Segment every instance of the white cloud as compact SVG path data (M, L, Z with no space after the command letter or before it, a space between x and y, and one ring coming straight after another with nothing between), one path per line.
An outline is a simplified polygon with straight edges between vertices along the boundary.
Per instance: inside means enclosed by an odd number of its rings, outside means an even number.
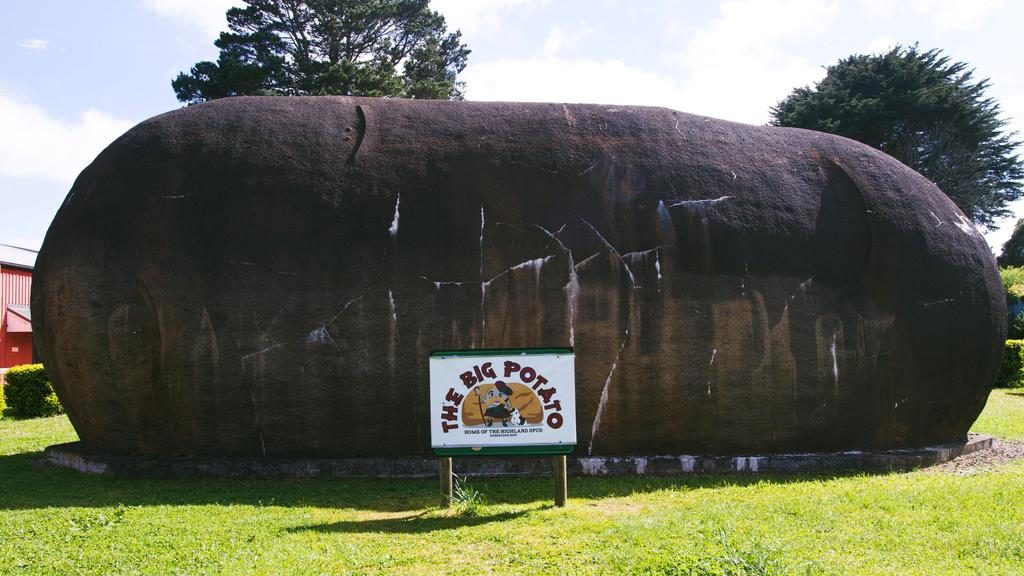
M741 0L724 2L717 17L695 33L684 52L676 57L685 78L683 88L686 110L736 121L759 124L768 121L769 108L795 87L810 84L824 76L824 71L817 62L812 63L800 55L794 46L826 32L837 19L839 8L835 0Z
M242 0L141 0L143 7L159 15L178 21L187 26L193 27L206 36L213 38L218 37L219 33L227 29L226 12L230 7L243 5Z
M91 162L104 147L132 126L132 122L120 119L94 109L89 109L73 122L65 122L54 118L37 105L16 98L0 89L0 124L3 128L4 137L0 139L0 175L43 179L68 184L72 182L83 168Z
M464 34L499 27L502 14L509 10L547 4L550 0L432 0L430 8L444 15L449 30L460 29ZM225 13L230 7L243 5L243 0L140 0L143 7L159 15L170 18L197 29L207 36L214 37L227 28Z
M979 27L991 12L1002 5L1002 0L914 0L912 4L919 14L925 15L931 19L938 32L943 32L972 30Z
M682 93L673 80L625 64L617 60L601 61L548 57L540 59L504 60L481 64L470 64L463 75L467 83L467 99L479 101L560 102L660 106L678 108Z
M890 0L860 0L861 7L868 17L875 19L888 20L893 17L897 3Z
M888 52L898 44L900 43L891 37L881 36L870 40L866 46L867 53L872 54L883 54Z
M38 51L43 51L47 49L49 45L49 40L45 39L31 38L27 38L20 43L19 47L29 50Z
M567 29L555 24L550 30L544 44L544 53L549 56L553 56L566 50L574 50L581 40L593 33L594 29L586 25L582 25Z
M459 29L465 34L471 33L486 29L499 27L502 13L509 10L528 7L537 4L546 4L548 0L433 0L430 4L431 9L439 12L444 16L449 30Z
M1000 108L1002 112L1002 116L1008 120L1008 127L1010 132L1017 131L1017 140L1024 140L1024 92L1019 92L1009 95L1000 100Z
M894 2L890 0L860 0L861 7L870 19L890 21L899 11L901 19L907 20L923 18L931 22L938 32L945 32L975 30L981 26L989 15L1004 4L1004 0L913 0L906 2Z
M507 59L482 63L471 61L463 76L467 84L467 98L475 100L537 101L660 106L742 122L761 124L768 120L769 108L795 87L810 84L825 74L818 62L812 63L797 55L793 45L825 32L838 18L838 4L833 0L743 0L722 3L720 14L707 25L695 31L684 50L670 58L679 71L672 76L656 73L615 60L572 59L556 56L557 52L571 45L572 33L557 27L553 28L545 45L545 57L530 59Z

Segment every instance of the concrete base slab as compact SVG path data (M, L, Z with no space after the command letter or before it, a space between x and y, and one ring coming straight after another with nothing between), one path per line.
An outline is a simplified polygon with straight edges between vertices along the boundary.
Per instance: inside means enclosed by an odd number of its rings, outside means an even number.
M887 472L912 470L947 462L961 455L987 449L992 445L992 437L971 434L967 441L920 448L879 451L853 451L830 453L777 454L738 456L684 455L677 456L568 457L568 473L574 476L669 476L700 473L791 473L804 474L847 471ZM420 478L437 477L437 458L272 459L132 457L107 455L89 451L77 442L47 447L44 454L46 463L91 474L106 474L120 476L177 477L312 478L319 477L354 478ZM466 457L454 459L455 474L479 477L551 475L551 457Z

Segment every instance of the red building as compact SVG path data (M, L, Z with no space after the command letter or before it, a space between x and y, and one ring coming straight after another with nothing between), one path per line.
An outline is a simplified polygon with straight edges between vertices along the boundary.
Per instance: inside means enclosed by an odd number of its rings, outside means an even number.
M32 250L0 244L0 371L15 365L32 363L33 359L30 302L32 272L37 252Z

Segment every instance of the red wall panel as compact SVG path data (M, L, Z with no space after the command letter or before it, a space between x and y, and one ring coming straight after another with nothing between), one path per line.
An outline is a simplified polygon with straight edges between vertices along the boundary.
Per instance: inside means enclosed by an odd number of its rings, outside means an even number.
M32 359L32 343L31 334L10 334L6 333L7 323L7 305L29 305L30 301L32 272L22 269L6 267L0 267L0 368L6 368L14 365L30 363Z

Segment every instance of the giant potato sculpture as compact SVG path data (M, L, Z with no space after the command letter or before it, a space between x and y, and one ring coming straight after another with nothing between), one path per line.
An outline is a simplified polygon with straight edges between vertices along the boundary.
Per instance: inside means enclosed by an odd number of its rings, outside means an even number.
M108 147L79 177L49 230L38 259L32 305L38 343L60 398L86 447L117 454L280 457L329 457L429 455L427 357L435 348L576 347L580 454L621 455L760 453L920 446L960 439L982 408L1002 353L1006 310L995 264L980 234L934 185L886 155L849 140L804 130L753 127L653 108L542 104L464 103L324 97L226 99L164 114L138 125Z

